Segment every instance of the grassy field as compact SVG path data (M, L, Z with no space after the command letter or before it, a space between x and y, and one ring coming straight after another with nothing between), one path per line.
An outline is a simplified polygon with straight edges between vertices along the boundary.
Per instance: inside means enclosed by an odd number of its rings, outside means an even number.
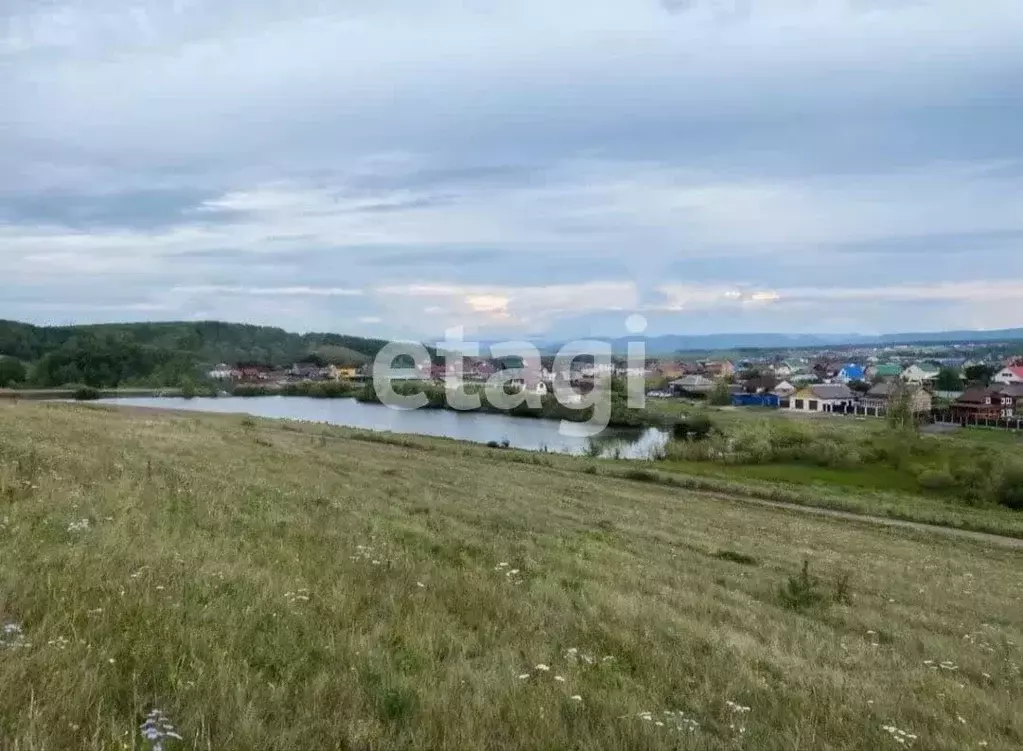
M706 408L675 399L650 401L653 409L670 418L696 413L714 424L706 442L675 442L667 450L668 470L706 476L734 475L791 486L805 486L832 494L842 489L855 496L873 492L889 495L893 492L977 508L1020 505L1012 496L1023 496L1023 435L1003 430L965 429L927 425L916 431L894 430L885 420L796 413L791 411L732 408Z
M182 737L167 749L928 749L1019 749L1023 744L1023 552L972 541L766 509L654 482L638 470L627 481L619 463L491 450L442 440L404 438L230 416L130 412L98 407L0 402L0 749L148 749L137 727L154 706L168 714ZM797 577L804 560L816 584Z

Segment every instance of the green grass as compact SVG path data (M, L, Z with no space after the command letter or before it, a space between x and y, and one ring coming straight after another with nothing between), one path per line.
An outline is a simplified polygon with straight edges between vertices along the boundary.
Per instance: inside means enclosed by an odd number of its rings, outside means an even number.
M902 491L912 494L920 489L915 476L887 466L872 466L869 470L822 467L804 464L784 464L744 465L740 468L708 462L664 462L663 466L667 469L684 473L722 477L732 477L741 476L748 479L797 485L802 485L887 491Z
M1023 598L1020 551L927 533L883 528L752 506L664 484L683 476L657 472L654 483L614 477L627 464L489 450L457 443L243 418L0 402L0 622L20 625L22 647L0 647L0 749L144 749L136 728L152 705L167 712L184 738L169 749L575 749L878 749L899 747L882 727L890 724L919 736L918 749L1015 749L1023 745ZM785 607L778 594L806 559L823 592L835 592L846 575L852 600L800 609ZM675 732L676 710L699 722L699 731Z

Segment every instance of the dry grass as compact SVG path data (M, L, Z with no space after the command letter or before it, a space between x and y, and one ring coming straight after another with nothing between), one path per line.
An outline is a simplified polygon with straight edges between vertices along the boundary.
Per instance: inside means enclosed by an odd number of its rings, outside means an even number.
M585 474L586 460L543 457L541 465L494 458L485 449L430 439L396 440L347 430L213 416L121 412L80 406L0 403L0 712L0 749L146 748L137 728L154 706L165 712L183 737L168 749L584 748L589 749L965 749L1015 749L1023 745L1023 577L1023 554L970 541L821 519L687 494L685 490ZM806 559L825 590L849 572L852 602L792 611L782 605L777 592Z

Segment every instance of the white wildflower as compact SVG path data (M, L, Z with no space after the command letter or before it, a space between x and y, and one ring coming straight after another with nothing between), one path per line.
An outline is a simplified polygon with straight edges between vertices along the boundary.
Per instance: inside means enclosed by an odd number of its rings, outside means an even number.
M525 680L529 678L531 674L527 673L523 673L525 674L521 674L517 677L521 680Z
M570 697L570 700L580 702L582 702L582 697L579 695L574 695Z
M567 681L566 680L563 676L557 675L554 678L555 681L563 683Z
M153 709L140 727L141 735L151 744L151 751L164 751L166 741L170 739L177 740L183 740L167 716L160 709Z
M537 665L536 664L535 669L540 671L547 672L551 669L548 665L542 663Z
M90 519L84 518L79 520L71 522L68 526L67 531L70 532L80 532L89 529L90 525Z
M29 648L33 645L26 641L23 630L20 624L10 622L3 625L0 629L0 649L16 649Z

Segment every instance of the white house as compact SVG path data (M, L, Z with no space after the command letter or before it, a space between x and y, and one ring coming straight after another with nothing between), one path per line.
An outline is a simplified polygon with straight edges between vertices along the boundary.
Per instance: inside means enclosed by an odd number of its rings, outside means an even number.
M847 407L857 405L860 396L843 384L825 384L810 386L795 393L789 397L789 409L800 411L834 412L843 412Z
M795 369L787 362L783 362L774 366L773 370L775 375L781 378L787 378L795 373Z
M233 372L231 368L227 365L222 363L218 365L208 373L209 378L215 380L229 380L232 378Z
M782 398L787 398L793 394L798 390L788 381L782 381L773 389L772 393Z
M1016 384L1023 384L1023 366L1010 366L1004 368L990 379L994 383L1007 385Z
M906 368L901 375L902 380L908 383L915 384L923 384L928 383L936 379L939 373L938 369L928 365L923 365L913 364Z

